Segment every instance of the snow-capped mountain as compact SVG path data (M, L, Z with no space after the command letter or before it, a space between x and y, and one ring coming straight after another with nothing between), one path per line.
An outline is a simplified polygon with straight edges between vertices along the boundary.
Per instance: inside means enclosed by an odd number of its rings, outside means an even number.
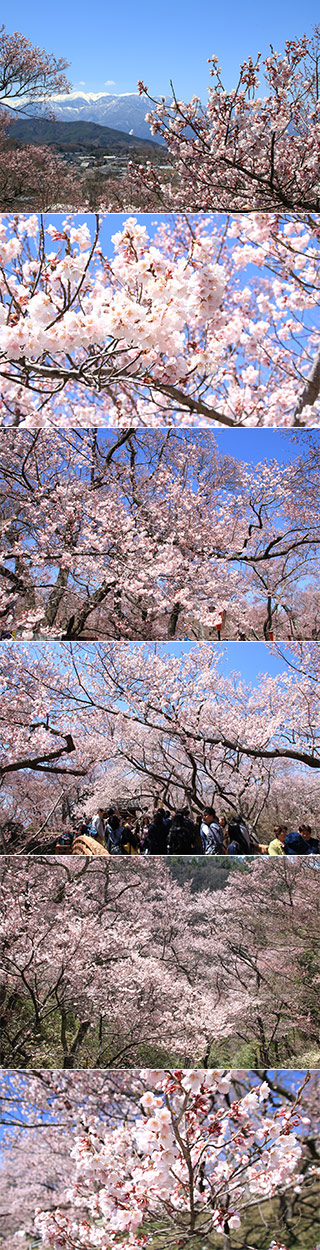
M144 117L151 107L145 96L141 96L137 93L130 93L119 95L114 95L107 93L88 93L74 91L67 95L58 95L32 109L33 114L42 115L48 112L48 105L53 110L57 121L89 121L123 131L145 139L152 139L150 128ZM157 142L162 141L156 135Z

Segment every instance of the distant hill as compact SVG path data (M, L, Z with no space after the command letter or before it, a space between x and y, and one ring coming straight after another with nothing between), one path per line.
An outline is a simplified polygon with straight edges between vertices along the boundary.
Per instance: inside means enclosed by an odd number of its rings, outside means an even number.
M40 144L49 145L53 144L63 150L81 150L94 152L97 148L111 154L116 153L137 151L141 154L151 155L159 151L159 145L149 140L140 138L136 136L111 127L88 121L68 121L52 120L36 117L20 117L10 125L8 136L9 142L13 141L22 144Z
M57 121L89 121L131 134L135 135L139 138L151 139L150 126L145 120L145 116L152 107L145 96L140 96L138 92L125 93L120 95L106 93L87 93L80 91L73 91L68 94L55 96L42 104L38 102L33 108L33 113L38 116L45 113L49 105L54 113Z
M190 884L191 892L197 893L207 889L211 891L218 889L224 889L227 884L230 875L233 871L242 872L248 871L249 858L244 863L242 857L228 856L219 856L210 858L210 856L169 856L165 859L172 875L179 885Z

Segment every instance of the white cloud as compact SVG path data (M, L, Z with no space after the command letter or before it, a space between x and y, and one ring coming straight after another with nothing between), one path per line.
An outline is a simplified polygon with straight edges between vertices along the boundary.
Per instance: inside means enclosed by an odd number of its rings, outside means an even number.
M105 86L109 86L116 85L115 81L113 80L106 80L104 84Z

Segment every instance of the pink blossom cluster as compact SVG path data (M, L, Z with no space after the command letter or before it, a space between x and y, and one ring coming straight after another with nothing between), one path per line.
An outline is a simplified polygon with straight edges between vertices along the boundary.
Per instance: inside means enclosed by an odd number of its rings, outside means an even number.
M317 424L319 412L317 308L320 300L317 261L319 242L317 223L308 216L279 216L255 213L234 218L226 225L223 218L199 218L190 224L173 219L151 240L139 221L130 217L113 238L114 256L103 257L98 231L92 237L87 227L78 240L77 228L66 220L61 229L48 225L47 231L56 245L53 251L36 245L34 217L22 220L14 230L3 220L1 235L0 304L0 365L2 421L26 425L71 424L86 425L124 426L177 424L268 425Z
M223 269L208 262L208 248L199 242L194 252L192 263L187 265L184 257L178 258L174 271L159 249L149 243L146 228L134 219L128 219L123 232L117 232L114 237L115 257L112 267L113 283L106 281L104 269L98 270L94 284L87 272L91 256L90 250L83 250L83 232L86 231L86 242L90 244L88 227L70 230L70 245L78 245L79 250L67 250L59 260L55 253L48 254L43 288L30 295L29 281L34 279L35 263L24 266L24 284L12 281L11 296L15 298L13 317L7 322L8 305L3 304L1 310L0 351L14 361L25 355L29 358L79 349L103 348L108 340L119 342L117 368L130 367L130 362L120 352L130 350L134 361L137 347L145 358L144 365L149 366L149 352L156 348L159 357L167 351L168 341L180 372L183 365L184 345L183 331L188 317L200 328L210 321L222 299L224 284ZM20 253L18 239L10 239L1 249L2 266L11 261ZM69 307L65 311L63 291L70 290ZM26 311L17 319L17 304ZM26 232L35 231L33 217ZM81 306L74 307L81 288Z
M129 1244L136 1247L147 1244L144 1221L161 1216L178 1231L184 1216L190 1234L200 1231L204 1236L213 1231L222 1234L238 1228L251 1202L263 1197L269 1197L291 1185L299 1165L302 1150L294 1131L299 1121L295 1107L270 1113L265 1108L270 1094L267 1082L226 1108L222 1104L215 1110L215 1094L231 1090L231 1075L212 1071L191 1070L187 1072L142 1072L152 1086L142 1099L143 1113L130 1128L124 1125L110 1130L103 1136L94 1129L78 1140L73 1151L77 1179L65 1198L72 1208L72 1214L61 1211L37 1213L36 1225L44 1243L67 1250L92 1244L106 1250L111 1245L126 1245L118 1237L129 1233Z
M26 1243L34 1237L34 1210L43 1205L44 1185L46 1189L45 1205L54 1210L63 1210L65 1189L74 1183L74 1159L69 1155L77 1136L86 1137L88 1128L103 1140L108 1126L115 1128L122 1120L134 1127L143 1095L153 1095L151 1079L155 1079L148 1068L145 1075L135 1070L41 1070L37 1072L24 1070L4 1072L0 1084L0 1117L3 1124L2 1141L2 1165L0 1173L1 1209L7 1210L4 1250L23 1245L22 1228ZM293 1200L299 1223L306 1206L310 1214L311 1192L316 1202L316 1190L312 1180L314 1165L309 1165L308 1143L314 1139L319 1106L319 1075L314 1071L302 1090L299 1104L299 1140L303 1148L302 1169L305 1181L295 1182L282 1199L289 1209ZM228 1073L222 1070L216 1074L222 1092L213 1094L216 1110L256 1089L260 1082L257 1074L235 1069L232 1073L231 1088ZM296 1074L292 1073L284 1083L284 1072L276 1070L271 1077L271 1100L275 1097L284 1105L293 1104L297 1095ZM184 1086L189 1076L192 1092L197 1092L193 1071L184 1070ZM258 1116L264 1115L268 1105L266 1101L259 1103ZM162 1069L157 1076L160 1082L164 1074ZM28 1171L24 1165L28 1155ZM147 1111L143 1101L143 1115ZM75 1211L78 1219L80 1209Z

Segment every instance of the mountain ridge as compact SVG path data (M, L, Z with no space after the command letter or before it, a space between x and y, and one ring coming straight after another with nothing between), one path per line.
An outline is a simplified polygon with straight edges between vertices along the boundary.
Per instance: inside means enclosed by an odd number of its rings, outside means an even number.
M125 93L117 95L108 92L92 93L87 93L79 91L53 96L46 100L40 101L32 107L32 114L28 108L28 116L43 118L48 115L48 109L51 109L56 121L66 122L71 120L89 122L110 127L128 134L133 134L138 138L146 139L152 142L152 137L149 124L144 120L149 107L149 103L145 96L141 96L137 93Z

